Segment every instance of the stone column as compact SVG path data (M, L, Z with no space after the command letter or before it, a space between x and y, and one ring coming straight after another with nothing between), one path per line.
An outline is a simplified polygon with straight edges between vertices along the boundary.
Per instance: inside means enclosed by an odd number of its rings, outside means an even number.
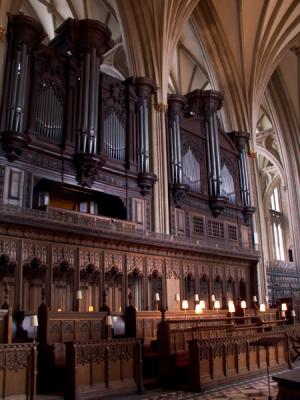
M77 153L75 157L75 161L77 165L79 182L85 186L92 186L99 164L103 166L104 160L96 156L101 152L103 145L103 139L99 134L99 128L100 124L99 117L99 82L100 66L103 59L102 55L111 47L111 32L105 25L98 21L85 19L78 21L79 51L80 84L79 93L77 124Z
M27 124L27 117L29 93L31 76L30 71L30 58L31 52L35 45L40 42L44 36L44 32L41 24L30 17L21 14L13 16L11 14L8 19L8 46L4 85L2 111L3 109L1 124L3 147L6 152L7 158L11 161L15 160L21 155L22 151L27 145L29 141L29 137L26 132Z

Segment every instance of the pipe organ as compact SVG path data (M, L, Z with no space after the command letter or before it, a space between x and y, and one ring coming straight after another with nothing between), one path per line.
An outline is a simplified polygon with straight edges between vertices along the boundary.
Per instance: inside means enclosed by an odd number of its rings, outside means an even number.
M255 293L255 266L259 255L253 247L251 215L255 211L250 202L247 168L247 143L249 135L244 132L223 132L218 123L218 111L222 107L223 97L220 92L196 90L184 96L169 95L166 117L168 151L166 157L169 170L157 177L152 171L153 156L152 143L152 106L157 85L150 77L131 77L122 82L100 71L103 55L112 46L111 35L107 27L93 20L67 20L57 29L55 38L47 45L43 44L44 32L39 23L23 15L9 16L6 73L1 114L0 184L2 196L0 200L0 290L7 286L12 306L34 311L44 291L48 307L54 309L87 311L90 307L98 312L106 303L116 312L125 308L129 293L136 307L146 311L162 306L176 310L176 298L187 299L192 304L195 293L212 308L210 299L213 294L224 308L229 298L236 301L243 296L248 302ZM153 188L157 179L169 182L170 235L158 234L152 230ZM79 308L76 296L78 290L82 295Z

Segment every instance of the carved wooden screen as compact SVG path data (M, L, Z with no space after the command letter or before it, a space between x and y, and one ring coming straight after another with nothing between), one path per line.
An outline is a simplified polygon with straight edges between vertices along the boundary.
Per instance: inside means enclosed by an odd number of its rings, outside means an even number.
M163 281L162 277L157 270L153 270L152 274L149 276L148 281L149 286L148 287L148 293L149 297L148 299L148 303L151 309L154 310L158 308L162 303L163 295ZM159 302L156 301L156 297L157 293L159 296Z
M195 287L195 281L193 276L190 272L184 279L184 289L185 299L189 301L190 306L192 305L194 301Z
M138 309L139 310L143 310L144 308L144 277L142 273L140 272L138 268L134 268L128 275L128 287L132 297L132 305Z
M200 279L199 283L200 291L199 296L200 300L204 300L205 302L206 308L208 308L209 304L209 281L207 276L205 275L203 275Z

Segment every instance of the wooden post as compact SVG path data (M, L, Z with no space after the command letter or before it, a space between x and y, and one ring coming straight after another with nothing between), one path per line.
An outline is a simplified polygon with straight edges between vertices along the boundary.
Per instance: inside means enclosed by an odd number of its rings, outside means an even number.
M31 374L30 379L29 386L30 394L29 392L30 400L35 400L36 398L36 394L37 374L37 351L36 344L31 348L30 362L28 366L29 369L30 367Z
M188 342L189 348L190 370L190 386L192 391L196 392L200 392L201 390L201 380L200 359L200 355L199 340L195 339Z

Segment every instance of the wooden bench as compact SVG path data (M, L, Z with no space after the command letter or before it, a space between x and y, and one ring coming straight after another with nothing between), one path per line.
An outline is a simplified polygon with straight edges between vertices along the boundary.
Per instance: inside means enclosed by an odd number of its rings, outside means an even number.
M94 398L106 398L111 395L121 393L123 394L135 392L141 393L142 387L141 358L141 343L135 339L115 339L111 340L93 341L86 343L74 342L70 342L66 344L67 373L64 400L75 400Z

